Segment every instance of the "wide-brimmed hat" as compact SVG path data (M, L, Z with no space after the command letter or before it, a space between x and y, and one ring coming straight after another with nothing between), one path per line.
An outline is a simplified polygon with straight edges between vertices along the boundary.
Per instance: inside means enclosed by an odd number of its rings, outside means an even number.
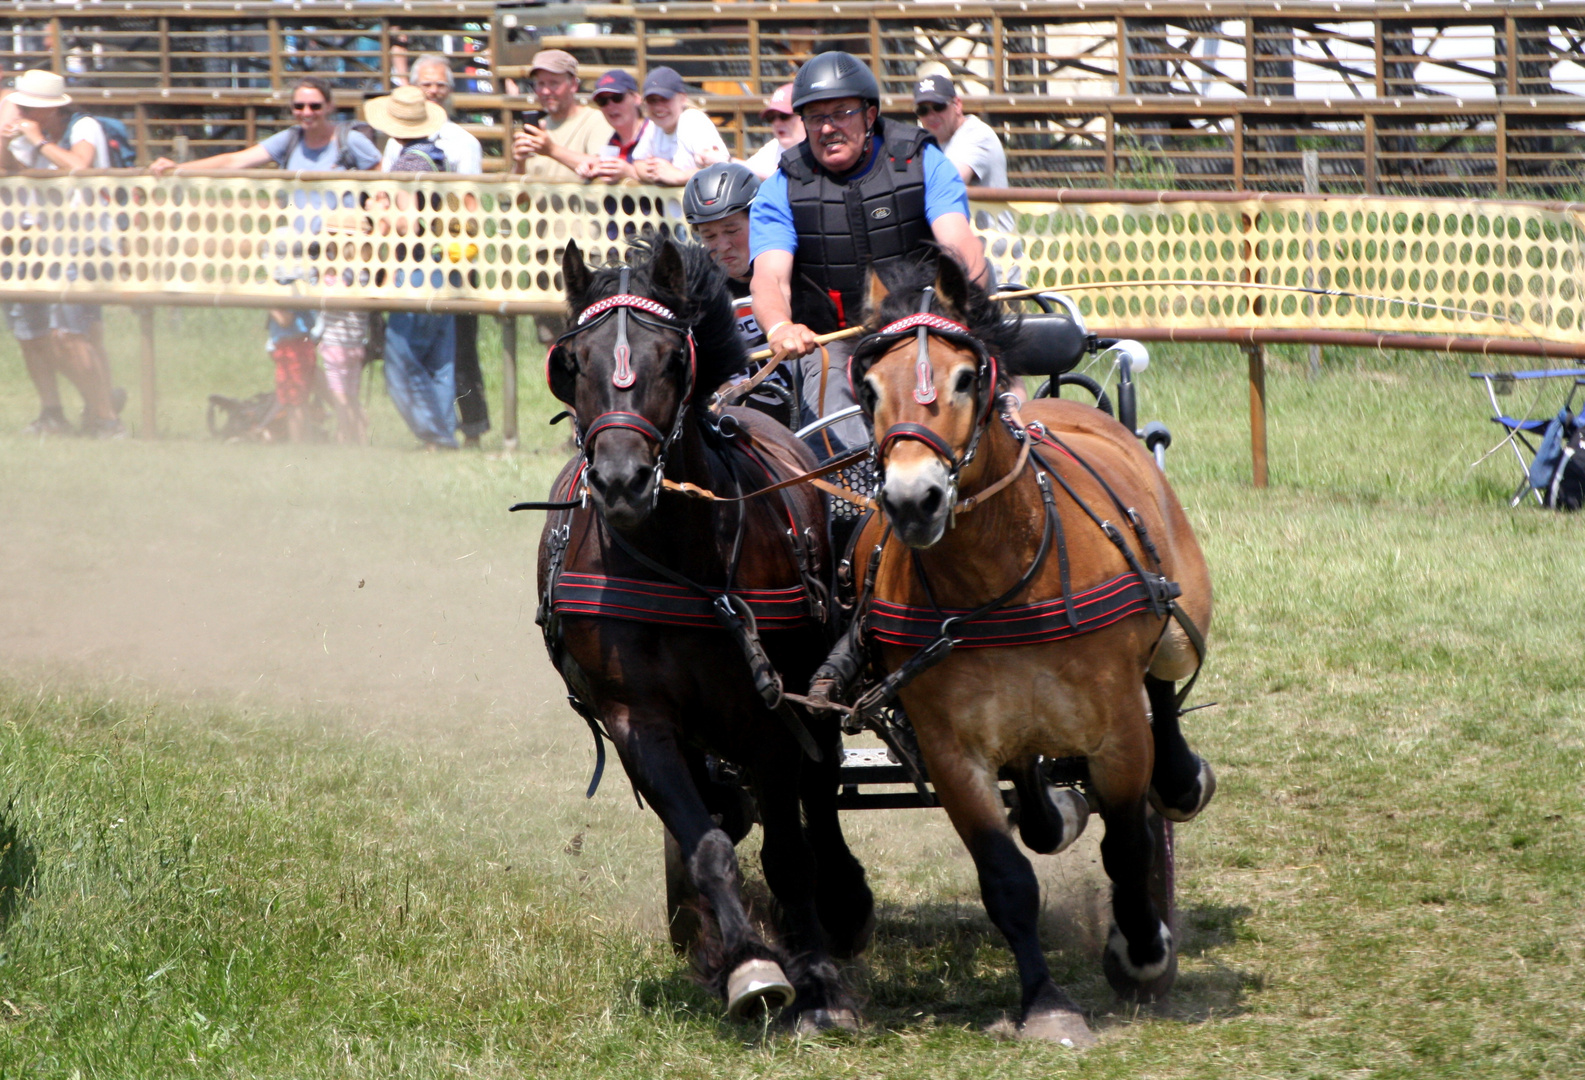
M369 100L364 104L364 117L375 128L393 137L403 139L420 138L436 133L446 122L448 116L442 107L426 99L422 91L417 86L402 86L389 95Z
M65 80L61 75L47 70L36 69L25 71L17 78L15 91L7 99L19 106L33 108L55 108L70 104L72 99L65 91Z

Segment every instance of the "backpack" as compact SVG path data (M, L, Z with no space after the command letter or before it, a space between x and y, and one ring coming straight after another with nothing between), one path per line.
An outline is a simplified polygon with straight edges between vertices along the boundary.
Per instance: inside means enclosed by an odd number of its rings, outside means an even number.
M1529 471L1529 485L1542 494L1544 506L1561 510L1578 510L1585 502L1585 455L1582 451L1582 443L1585 439L1585 426L1565 405L1548 425Z
M348 133L353 130L363 135L373 144L377 146L375 129L365 121L355 120L348 122L337 122L334 126L334 140L337 150L337 164L341 169L355 171L359 168L349 144ZM303 140L303 133L301 125L293 125L289 130L291 134L286 144L282 158L283 163L289 161L292 155Z
M1575 511L1585 506L1585 451L1585 425L1576 426L1571 437L1564 443L1560 462L1545 493L1546 505L1556 510Z
M446 172L446 161L443 151L429 138L405 145L389 171L394 172Z
M69 139L72 125L82 118L93 119L100 125L105 137L108 153L109 168L133 168L137 166L137 155L135 143L125 123L117 118L81 113L74 113L68 118L65 137Z

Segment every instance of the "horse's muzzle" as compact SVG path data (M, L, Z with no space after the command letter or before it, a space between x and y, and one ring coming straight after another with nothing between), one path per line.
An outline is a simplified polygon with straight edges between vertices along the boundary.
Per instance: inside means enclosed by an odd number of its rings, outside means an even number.
M605 435L597 446L587 474L590 491L608 522L617 529L626 531L642 523L654 509L657 493L657 481L649 444L636 435L614 432Z
M880 504L898 537L911 548L922 549L931 547L942 538L949 522L952 504L952 489L948 471L939 459L931 458L902 465L888 464L879 496Z

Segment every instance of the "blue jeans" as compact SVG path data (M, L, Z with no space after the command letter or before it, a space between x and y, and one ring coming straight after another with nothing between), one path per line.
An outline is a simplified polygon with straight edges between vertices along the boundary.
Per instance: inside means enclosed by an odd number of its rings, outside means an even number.
M455 448L455 361L456 339L455 316L393 311L387 315L384 368L388 389L394 403L415 436L424 442Z

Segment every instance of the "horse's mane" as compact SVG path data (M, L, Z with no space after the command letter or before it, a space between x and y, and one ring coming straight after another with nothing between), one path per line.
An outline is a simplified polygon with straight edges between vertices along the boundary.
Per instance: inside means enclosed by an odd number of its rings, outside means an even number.
M930 311L960 321L994 356L1005 357L1017 347L1020 321L1012 316L1005 305L992 300L987 290L967 280L967 275L951 254L934 245L926 245L927 254L891 269L880 278L890 291L878 309L867 312L866 331L875 333L888 324L918 312L921 294L928 287L937 287L939 273L946 260L953 260L963 279L962 297L954 302L939 291L932 297Z
M628 292L653 298L672 310L694 334L698 368L695 386L695 400L704 400L732 376L746 369L747 353L737 329L736 318L727 277L700 245L671 240L683 260L685 283L684 295L677 295L652 280L653 265L665 238L646 236L629 242L624 264L631 269ZM583 295L568 300L573 324L586 307L598 300L619 292L621 265L612 264L591 270L590 285Z

